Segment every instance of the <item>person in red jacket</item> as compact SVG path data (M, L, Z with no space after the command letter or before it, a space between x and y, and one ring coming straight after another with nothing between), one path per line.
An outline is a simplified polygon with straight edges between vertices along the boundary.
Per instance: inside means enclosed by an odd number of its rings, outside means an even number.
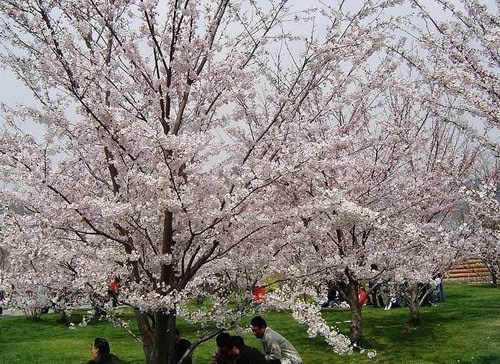
M120 277L115 277L113 281L108 285L108 294L112 299L112 306L117 308L119 290L121 281Z

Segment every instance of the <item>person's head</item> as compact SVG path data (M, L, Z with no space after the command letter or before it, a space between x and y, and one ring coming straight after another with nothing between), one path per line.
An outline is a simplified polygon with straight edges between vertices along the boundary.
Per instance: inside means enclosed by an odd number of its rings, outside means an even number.
M233 336L231 337L232 355L237 356L239 355L241 350L243 349L245 345L244 340L241 336Z
M232 336L228 333L226 332L222 332L216 336L216 344L220 353L224 354L229 354L232 348L231 337Z
M225 332L221 332L221 333L217 335L216 339L216 343L218 347L230 347L231 340L231 336L229 333Z
M257 338L262 338L264 335L266 327L267 329L267 324L265 320L260 316L255 316L251 321L251 327L252 331Z
M91 348L91 352L93 357L95 358L101 356L101 355L105 355L110 353L110 347L108 342L106 339L97 337L98 338L95 338L94 342Z

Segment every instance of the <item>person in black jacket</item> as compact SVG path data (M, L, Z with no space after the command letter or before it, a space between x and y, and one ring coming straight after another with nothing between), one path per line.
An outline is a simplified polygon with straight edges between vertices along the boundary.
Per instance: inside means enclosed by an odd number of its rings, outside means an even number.
M180 331L177 329L175 329L175 341L176 339L175 352L176 362L180 362L179 361L190 348L192 344L190 341L184 338L181 338ZM182 362L182 364L192 364L192 358L190 353Z
M91 347L91 352L93 359L86 364L120 364L118 357L110 353L110 347L108 341L105 339L97 337Z
M245 345L244 340L241 336L231 336L232 355L236 357L235 364L266 364L267 362L264 355L258 350L252 347Z
M222 332L217 335L216 339L216 343L217 347L212 357L211 364L235 364L234 358L231 352L232 345L231 344L231 335L226 332Z

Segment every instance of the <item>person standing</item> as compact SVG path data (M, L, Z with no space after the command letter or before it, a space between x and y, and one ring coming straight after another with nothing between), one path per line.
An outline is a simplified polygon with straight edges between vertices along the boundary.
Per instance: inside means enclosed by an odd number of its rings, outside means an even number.
M4 301L5 296L5 292L3 287L1 285L0 288L0 315L2 315L3 311L2 304L3 299Z
M277 332L268 327L266 322L261 316L256 316L251 321L252 330L255 336L261 340L265 353L265 358L267 363L278 364L302 364L302 360L300 355L290 342Z
M108 286L108 294L112 299L112 305L113 307L117 307L119 290L121 285L121 280L118 276L114 278L114 279Z

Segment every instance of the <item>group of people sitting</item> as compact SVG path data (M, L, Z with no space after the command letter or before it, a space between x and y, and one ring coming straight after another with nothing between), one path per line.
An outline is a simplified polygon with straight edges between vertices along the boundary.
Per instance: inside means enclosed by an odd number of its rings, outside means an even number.
M239 336L232 336L225 332L219 334L216 339L217 347L212 359L212 364L301 364L302 360L298 352L289 341L277 332L268 327L266 322L261 316L256 316L251 321L251 327L253 334L262 342L264 353L254 348L245 345L243 338Z
M267 322L260 316L256 316L251 321L251 329L256 338L260 339L263 347L264 353L255 348L246 345L243 338L237 335L233 336L226 332L220 333L216 338L217 349L213 355L211 363L214 364L302 364L301 356L290 342L280 334L267 326ZM118 357L110 353L110 347L108 341L102 338L96 338L91 346L91 352L92 358L87 364L120 364ZM189 352L191 345L190 341L180 337L180 333L177 329L175 333L176 340L175 353L177 362L182 360L181 364L192 364L192 358Z
M240 364L244 363L261 364L265 364L266 362L264 355L258 350L245 344L244 339L240 336L231 336L229 333L223 332L216 337L217 348L212 358L211 364L233 364L235 363Z
M358 290L357 295L359 304L364 305L373 305L373 307L382 307L388 310L394 307L409 306L411 296L408 283L404 282L399 284L385 281L379 282L375 280L370 280L368 284L368 290L365 290L365 286L361 285ZM341 280L328 283L329 287L327 297L318 303L323 307L341 307L345 308L349 307L348 301L349 293L349 288L347 284ZM421 306L429 306L439 302L445 302L445 295L442 282L436 285L426 284L418 284L418 301Z

